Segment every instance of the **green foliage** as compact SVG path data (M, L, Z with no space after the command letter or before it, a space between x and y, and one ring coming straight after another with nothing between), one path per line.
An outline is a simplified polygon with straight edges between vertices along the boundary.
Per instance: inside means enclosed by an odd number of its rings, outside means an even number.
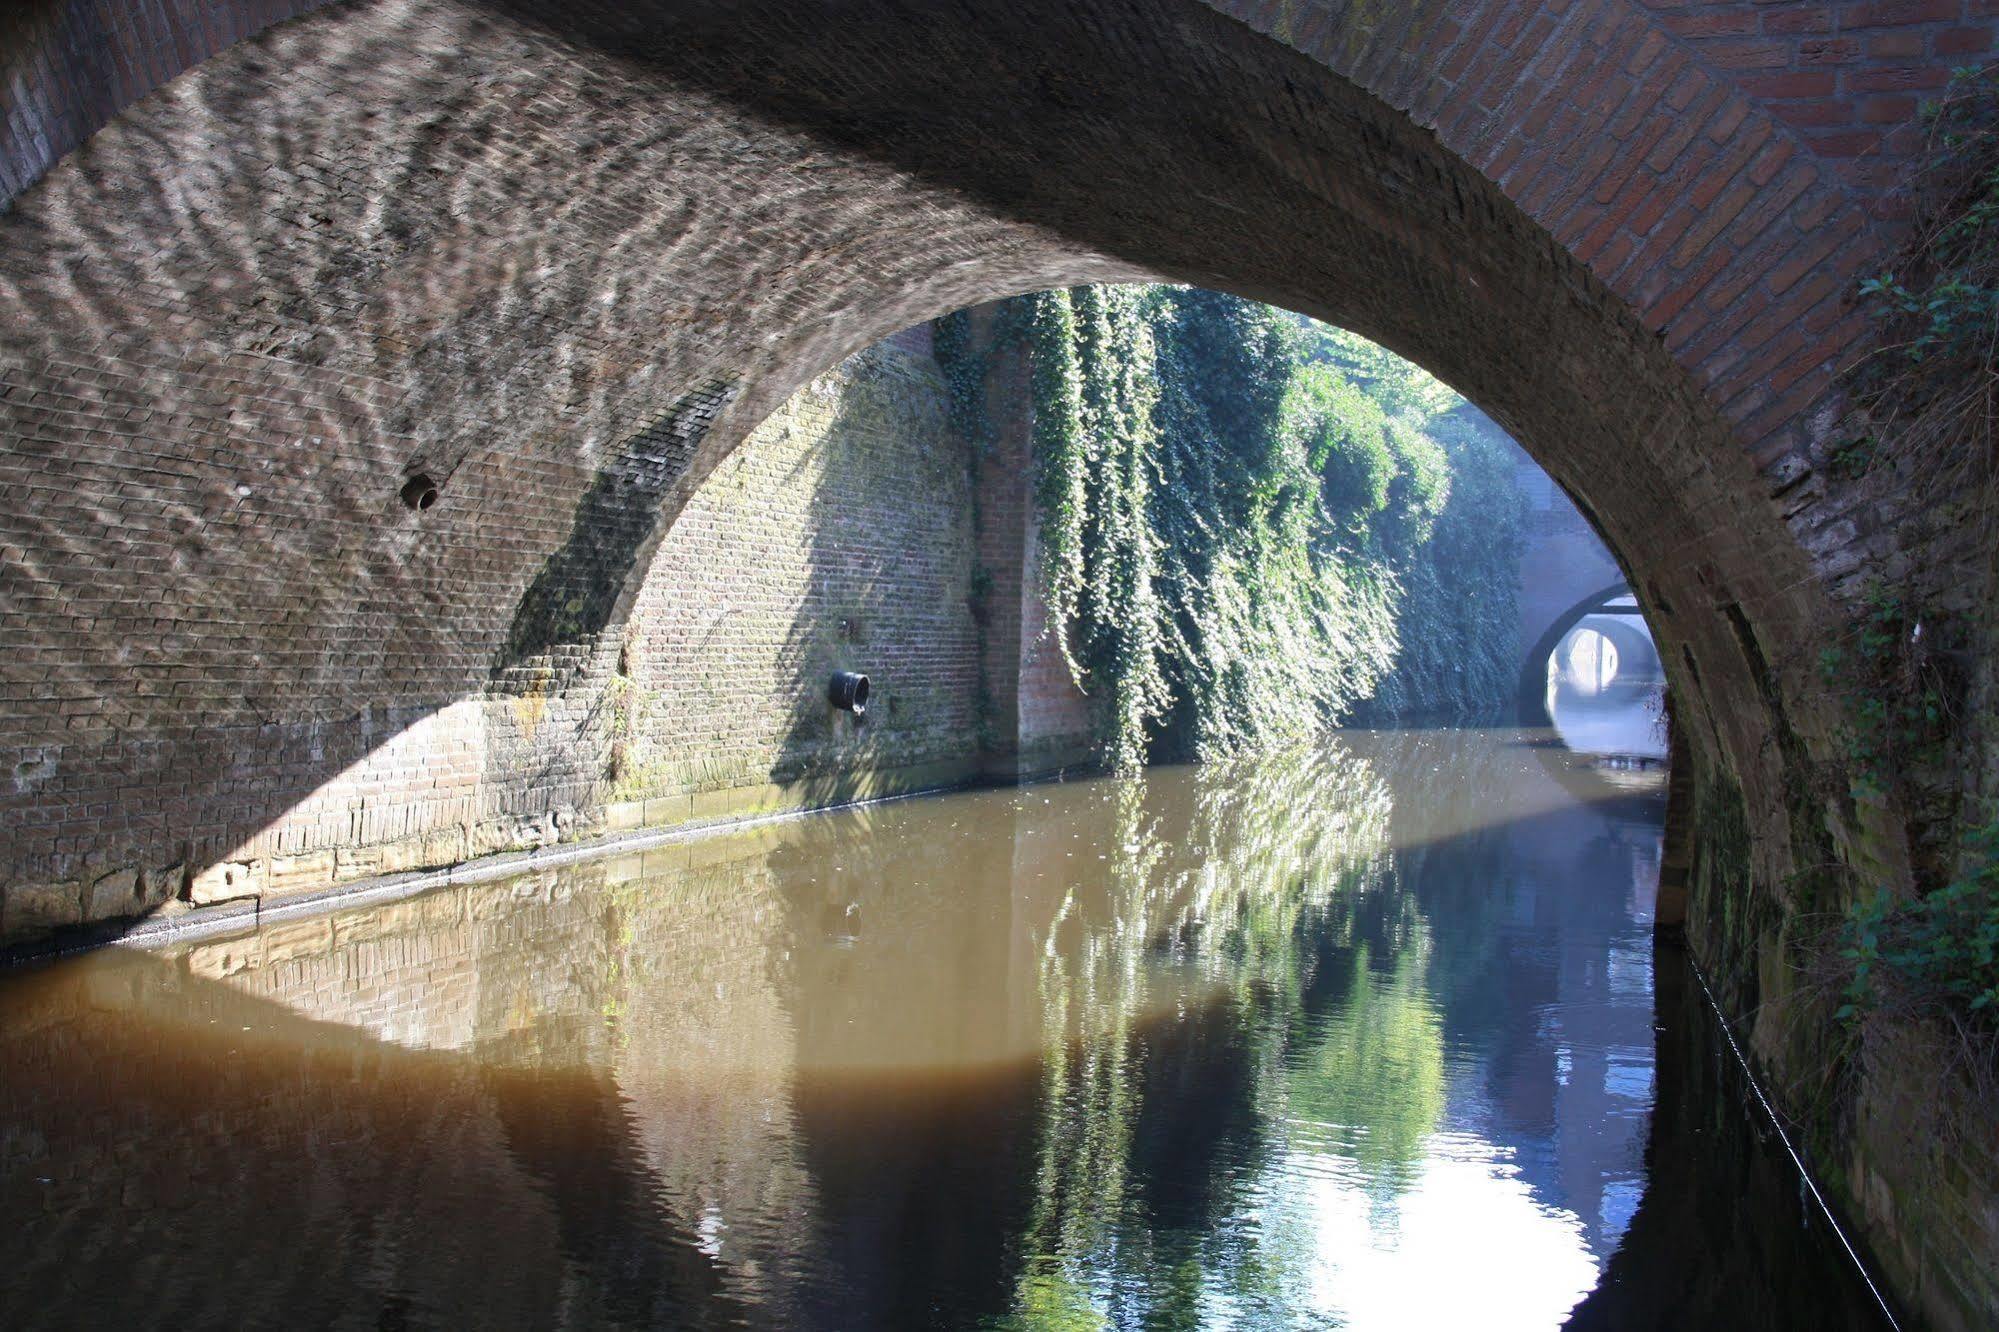
M1938 100L1923 111L1926 136L1907 187L1910 221L1893 265L1862 282L1859 295L1879 323L1882 351L1852 372L1860 428L1831 454L1831 472L1845 479L1876 472L1901 491L1897 498L1918 550L1926 530L1959 527L1989 545L1999 505L1999 438L1993 427L1999 402L1999 65L1957 70ZM1962 793L1952 761L1972 739L1953 725L1968 686L1961 663L1968 643L1989 627L1939 610L1943 597L1921 590L1931 571L1918 568L1868 587L1854 633L1821 655L1821 675L1846 705L1845 743L1856 795L1894 798L1915 832L1917 890L1912 901L1893 901L1884 890L1855 905L1848 914L1843 952L1852 968L1843 1017L1897 1003L1970 1011L1990 1036L1999 1035L1999 963L1999 820L1959 835Z
M1387 508L1398 468L1396 454L1389 438L1387 414L1354 383L1322 364L1307 363L1293 377L1285 410L1286 425L1310 466L1320 474L1322 498L1329 513L1350 515L1366 523Z
M1460 400L1454 392L1419 367L1351 331L1323 324L1299 314L1289 317L1298 328L1301 355L1308 363L1328 365L1343 379L1354 384L1389 416L1426 419L1452 410Z
M1429 422L1428 435L1441 445L1449 485L1440 508L1429 521L1429 538L1408 554L1400 574L1404 600L1398 628L1401 647L1393 672L1381 683L1369 708L1376 713L1463 716L1492 712L1510 698L1515 687L1518 578L1525 510L1514 480L1515 450L1500 430L1468 404L1461 404Z
M1391 503L1394 457L1380 409L1327 370L1304 383L1295 325L1271 308L1208 291L1162 287L1154 295L1153 320L1158 342L1160 490L1152 523L1159 534L1160 600L1168 621L1166 673L1172 702L1160 725L1163 748L1209 759L1302 740L1342 716L1369 693L1395 653L1393 573L1379 562L1349 556L1368 541L1368 520ZM1327 480L1313 460L1322 460L1353 501L1326 501Z
M1947 715L1944 693L1924 651L1922 618L1890 585L1876 580L1866 592L1857 629L1844 643L1823 650L1819 662L1822 680L1843 697L1847 719L1843 736L1856 794L1876 799L1889 792L1899 775L1914 766L1935 761L1944 746Z
M1083 534L1088 510L1090 461L1083 421L1081 374L1073 303L1069 291L1057 290L1030 297L1031 315L1026 324L1032 371L1035 497L1039 519L1040 562L1038 567L1042 597L1052 622L1066 626L1076 618L1085 578ZM1081 675L1066 634L1059 639L1073 675Z
M1833 451L1833 470L1853 477L1903 458L1920 507L1958 500L1971 480L1989 513L1999 501L1992 493L1995 406L1999 406L1999 213L1999 65L1957 70L1939 99L1924 109L1927 137L1908 186L1913 222L1892 266L1863 280L1858 295L1879 324L1884 353L1862 364L1855 375L1856 398L1870 427Z
M1107 686L1112 764L1118 771L1134 771L1146 761L1146 724L1161 711L1166 695L1160 664L1160 619L1156 589L1158 539L1149 520L1149 498L1155 448L1155 356L1151 333L1143 317L1140 289L1120 285L1079 288L1075 303L1083 408L1087 547L1081 611L1082 651L1089 679Z
M1920 1000L1934 1000L1962 1006L1989 1022L1999 1017L1999 819L1991 820L1968 835L1962 872L1945 885L1902 907L1891 903L1886 893L1877 893L1858 905L1849 915L1843 954L1854 967L1840 1018L1849 1019L1881 1002L1879 973L1891 973L1903 991Z
M1308 739L1393 683L1377 712L1415 706L1462 711L1491 706L1509 694L1519 516L1503 440L1433 378L1366 341L1226 294L1178 287L1087 286L1024 297L997 312L996 330L1017 331L1030 352L1040 542L1039 589L1076 682L1101 700L1111 762L1127 773L1158 753L1214 758ZM960 364L962 330L939 325L940 358Z
M954 430L972 449L975 455L982 455L993 442L993 429L987 410L985 380L987 363L974 350L969 312L961 310L937 319L932 326L932 339L935 358L946 379L949 416Z

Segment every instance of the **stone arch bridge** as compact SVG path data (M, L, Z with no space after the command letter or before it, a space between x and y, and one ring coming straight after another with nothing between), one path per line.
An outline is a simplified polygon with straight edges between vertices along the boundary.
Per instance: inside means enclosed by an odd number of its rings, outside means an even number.
M1622 569L1579 511L1530 460L1522 459L1514 477L1525 508L1525 539L1521 550L1517 634L1519 720L1536 727L1553 725L1547 711L1548 659L1567 633L1600 607L1630 601L1633 595ZM1599 619L1598 624L1617 633L1619 651L1632 661L1650 663L1654 653L1640 626L1629 633L1614 631L1615 619Z
M1888 496L1830 482L1820 467L1840 414L1839 373L1868 347L1853 283L1896 244L1891 184L1919 139L1916 102L1993 42L1987 0L1751 5L1595 0L1419 0L1371 7L1320 0L1100 0L1002 5L855 0L28 0L0 20L0 239L0 750L0 929L17 938L150 907L205 876L265 873L231 855L262 837L322 878L391 841L436 836L444 860L492 846L452 828L588 824L599 801L604 684L662 523L764 415L823 368L899 329L971 303L1061 283L1153 277L1231 290L1349 327L1430 368L1489 412L1574 496L1623 564L1666 658L1699 807L1675 811L1693 862L1689 934L1767 1061L1797 1067L1827 1019L1783 989L1800 871L1842 862L1874 882L1908 880L1908 841L1894 811L1846 797L1836 703L1813 669L1871 561L1972 573L1988 557L1905 520ZM1987 1175L1949 1199L1865 1107L1831 1137L1845 1193L1899 1287L1945 1325L1977 1323L1999 1308L1999 1238Z

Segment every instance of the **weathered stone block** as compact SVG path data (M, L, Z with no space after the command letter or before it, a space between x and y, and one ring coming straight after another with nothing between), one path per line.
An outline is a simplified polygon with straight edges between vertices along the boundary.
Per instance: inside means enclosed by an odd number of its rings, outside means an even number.
M6 886L0 898L0 943L13 943L42 937L56 929L80 923L83 918L82 885L74 880L50 883L14 883Z
M266 883L266 891L273 894L306 891L326 886L335 881L337 858L332 848L292 857L274 857L271 861Z
M184 863L175 863L167 866L149 869L144 872L141 885L142 910L153 910L178 897L187 882L187 869Z
M102 876L89 885L84 902L84 919L94 922L121 918L137 914L145 909L144 895L141 890L143 876L135 869L122 869Z
M195 874L190 881L188 891L189 900L198 905L214 904L259 895L262 890L262 862L230 862L224 861L211 866Z
M692 796L685 794L650 799L644 802L644 824L648 827L670 827L689 821L692 817Z

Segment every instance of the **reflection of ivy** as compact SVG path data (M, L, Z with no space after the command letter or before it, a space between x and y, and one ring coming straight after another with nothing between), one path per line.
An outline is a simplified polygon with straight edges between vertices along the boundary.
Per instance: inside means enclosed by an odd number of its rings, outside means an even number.
M1353 1159L1379 1199L1391 1198L1413 1184L1428 1138L1441 1120L1445 1099L1442 1026L1426 986L1427 944L1420 919L1411 922L1415 935L1391 960L1384 972L1372 966L1367 942L1358 943L1346 995L1325 1019L1312 1052L1290 1064L1286 1107L1293 1118L1349 1131L1340 1148ZM1351 1133L1351 1126L1365 1126L1365 1132ZM1414 917L1413 903L1404 907Z
M1244 1063L1265 1084L1254 1095L1287 1097L1302 1045L1319 1031L1305 1007L1306 950L1332 916L1351 937L1354 901L1395 889L1387 849L1389 795L1368 764L1333 744L1250 763L1216 764L1201 770L1192 807L1157 807L1147 781L1106 784L1089 820L1116 830L1100 894L1072 883L1044 937L1039 977L1044 1037L1044 1111L1033 1204L1011 1311L996 1327L1102 1327L1110 1307L1104 1280L1142 1266L1149 1279L1120 1289L1135 1323L1181 1326L1201 1307L1210 1271L1184 1231L1147 1231L1137 1242L1126 1228L1149 1053L1145 1022L1170 997L1227 995L1217 1006L1252 1017L1240 1027ZM1352 949L1360 981L1382 990L1358 1019L1382 1056L1355 1070L1329 1066L1312 1077L1412 1078L1420 1099L1402 1117L1413 1133L1432 1106L1426 1087L1442 1085L1440 1036L1427 1043L1420 924L1372 940L1391 969L1388 981L1365 965L1365 946ZM1224 1265L1232 1282L1279 1274L1287 1254L1251 1251ZM1398 1082L1352 1093L1370 1103L1399 1094ZM1435 1074L1417 1064L1435 1054ZM1190 863L1181 848L1203 848Z

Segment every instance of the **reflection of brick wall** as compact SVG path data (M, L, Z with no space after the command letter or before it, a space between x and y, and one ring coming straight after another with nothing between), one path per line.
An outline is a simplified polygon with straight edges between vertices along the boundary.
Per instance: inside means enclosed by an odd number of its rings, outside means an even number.
M608 1268L690 1260L673 1237L693 1233L708 1205L792 1219L768 1242L741 1231L716 1269L731 1281L810 1228L810 1181L798 1164L785 1082L796 1048L772 950L784 946L764 844L753 837L677 847L287 925L238 938L155 952L118 950L12 991L0 1035L0 1208L38 1221L0 1234L0 1326L36 1325L86 1291L92 1317L109 1325L148 1325L165 1309L216 1308L216 1273L229 1270L227 1301L233 1320L256 1326L298 1321L301 1291L350 1291L353 1307L390 1306L411 1288L473 1325L610 1323ZM644 1218L635 1235L578 1246L525 1130L568 1135L569 1163L599 1155L611 1186L650 1170L666 1187L617 1215ZM424 1248L422 1271L408 1270L404 1251L371 1235L478 1233L479 1244ZM573 1057L544 1058L532 1079L514 1071L549 1041ZM75 1235L96 1226L116 1230L121 1244L77 1244ZM730 1063L708 1048L714 1031L728 1031ZM352 1231L324 1224L334 1214L354 1219ZM699 1083L671 1073L701 1068Z

